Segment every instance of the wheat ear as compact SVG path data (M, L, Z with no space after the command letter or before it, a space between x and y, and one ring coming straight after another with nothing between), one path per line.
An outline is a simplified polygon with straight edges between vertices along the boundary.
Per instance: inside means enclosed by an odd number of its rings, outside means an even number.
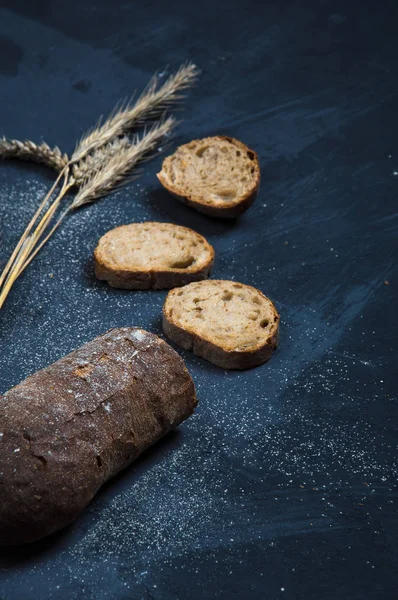
M68 156L66 154L62 154L61 150L56 146L52 148L44 142L37 144L29 140L21 141L12 139L0 138L0 158L12 158L31 161L44 164L53 169L59 172L66 166L69 160Z
M63 170L69 162L68 154L62 154L58 147L50 148L50 146L44 142L38 145L29 140L22 141L14 139L10 140L4 138L0 140L0 158L6 159L12 158L45 164L49 167L59 172ZM74 185L79 186L111 158L122 148L130 144L129 137L125 136L124 137L115 139L78 162L73 164L72 169L71 182L73 176L73 181Z
M137 163L148 157L148 156L158 144L161 139L170 134L176 122L173 117L169 117L168 119L155 125L141 137L136 136L133 143L121 149L109 160L90 176L80 188L70 208L75 209L96 199L103 196L121 185L126 183L132 179L132 175L126 176L136 167Z
M103 146L116 137L128 132L131 128L144 120L160 114L169 106L183 97L182 91L193 85L199 73L198 67L189 63L184 65L157 90L158 76L153 78L147 88L133 105L129 104L125 107L123 106L108 118L105 123L96 127L81 140L71 158L71 162L77 162L98 148Z
M119 153L123 149L130 145L130 139L126 136L115 139L98 149L92 154L87 156L79 162L72 165L72 174L75 184L80 187L84 183L102 168L105 167L109 160Z

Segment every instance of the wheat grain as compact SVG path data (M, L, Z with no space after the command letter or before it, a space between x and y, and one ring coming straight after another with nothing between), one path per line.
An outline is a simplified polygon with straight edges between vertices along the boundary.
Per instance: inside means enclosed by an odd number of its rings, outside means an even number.
M29 140L21 141L14 139L1 138L0 141L0 158L14 158L22 160L26 160L47 165L49 167L59 172L65 167L69 160L68 156L66 154L62 154L61 150L56 146L52 148L44 142L37 144Z
M83 137L72 156L71 162L77 162L98 148L107 144L110 140L127 132L134 126L140 123L145 119L152 118L161 113L170 105L183 97L181 92L192 85L200 72L195 65L189 63L183 66L157 90L158 78L154 76L147 88L133 105L122 106L111 114L105 123L99 125Z
M72 165L72 172L75 185L80 186L93 176L97 172L107 164L107 162L123 149L130 145L130 139L126 136L114 139L104 146L97 149L94 153L87 156L79 162Z
M170 117L166 120L156 124L140 138L136 137L132 143L116 152L115 155L90 176L80 188L71 206L74 209L90 202L108 193L121 185L126 183L132 179L131 171L136 167L137 163L148 157L148 154L152 152L162 138L169 135L176 123L174 118Z

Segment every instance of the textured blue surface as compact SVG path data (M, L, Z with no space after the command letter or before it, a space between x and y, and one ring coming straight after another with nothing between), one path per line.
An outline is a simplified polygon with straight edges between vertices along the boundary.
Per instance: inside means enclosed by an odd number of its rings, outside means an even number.
M103 490L80 519L65 532L28 547L0 552L0 600L41 599L226 599L397 599L397 402L396 393L398 125L396 2L315 1L200 3L146 1L0 0L0 132L8 137L43 139L70 152L81 133L121 98L144 86L152 73L191 58L203 71L199 86L191 93L173 147L196 137L222 133L240 138L259 153L262 170L262 189L254 206L238 221L225 223L207 218L171 199L154 178L162 157L146 165L143 176L127 188L73 215L18 282L0 316L0 392L110 327L133 324L159 333L164 292L122 292L100 284L93 276L91 256L98 237L115 225L147 219L169 221L195 228L216 247L216 278L233 278L258 287L274 300L282 316L280 349L268 364L251 371L227 374L187 352L183 355L198 387L200 404L196 415ZM47 169L16 163L0 164L0 265L4 264L25 223L53 178Z

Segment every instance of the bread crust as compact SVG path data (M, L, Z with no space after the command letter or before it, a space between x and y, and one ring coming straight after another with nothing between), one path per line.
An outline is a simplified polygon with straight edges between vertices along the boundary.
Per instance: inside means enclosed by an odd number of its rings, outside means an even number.
M173 299L174 295L172 289L167 296L163 308L163 316L162 320L163 330L166 336L172 341L186 350L190 350L195 354L224 369L230 370L244 370L258 366L268 361L271 356L278 345L279 337L279 315L273 303L259 290L251 286L245 286L251 289L265 298L269 304L271 309L274 321L274 325L270 334L264 343L250 350L231 351L217 344L205 339L192 327L186 329L177 324L173 318L171 312ZM224 280L211 280L212 283L218 283L223 284Z
M103 239L110 233L130 227L128 224L114 228L101 237L94 252L94 269L96 277L100 280L104 280L112 287L122 289L135 289L139 290L156 289L169 289L186 285L191 282L198 281L208 278L211 272L213 266L215 254L214 249L202 235L186 227L173 225L176 230L184 230L187 234L193 238L200 239L208 253L208 260L200 269L193 267L184 268L177 268L159 269L143 268L138 270L134 270L125 268L115 268L108 259L106 253L102 247ZM149 222L145 222L145 225L166 225L163 223Z
M5 545L31 542L61 529L76 519L103 484L127 466L144 450L192 414L197 402L193 382L181 358L170 346L158 337L139 328L123 328L110 330L48 367L36 373L0 397L0 491L0 544Z
M251 152L253 155L253 162L256 168L255 172L256 176L255 182L253 188L249 190L236 201L232 204L227 204L223 207L213 205L195 200L189 195L182 195L172 183L164 176L163 167L167 158L163 160L162 169L157 175L160 182L169 192L173 196L185 204L206 215L218 218L236 218L245 212L253 203L259 191L261 175L259 162L257 153L238 140L229 136L219 135L212 139L225 140L239 147L245 152ZM201 140L192 140L198 142Z

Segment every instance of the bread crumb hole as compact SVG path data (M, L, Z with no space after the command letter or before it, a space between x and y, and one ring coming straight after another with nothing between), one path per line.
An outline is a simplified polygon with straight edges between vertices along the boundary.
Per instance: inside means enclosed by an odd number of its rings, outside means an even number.
M196 151L196 156L199 158L201 158L206 150L210 147L207 145L208 146L203 146Z
M232 288L233 287L237 289L242 289L243 286L240 284L233 284Z
M224 189L226 190L221 190L216 193L211 195L216 199L223 200L230 200L235 198L236 196L236 191L232 189Z
M236 152L236 156L239 156L237 157L241 156L241 153L238 149Z
M223 294L222 299L224 301L228 301L232 299L233 297L233 293L229 291L225 290Z
M253 152L249 151L247 152L247 156L248 156L250 160L254 160L254 156L255 156Z
M269 324L269 320L265 318L260 321L260 326L263 328L267 327Z
M195 260L193 256L189 256L182 259L173 262L168 265L172 268L185 269L191 266Z

